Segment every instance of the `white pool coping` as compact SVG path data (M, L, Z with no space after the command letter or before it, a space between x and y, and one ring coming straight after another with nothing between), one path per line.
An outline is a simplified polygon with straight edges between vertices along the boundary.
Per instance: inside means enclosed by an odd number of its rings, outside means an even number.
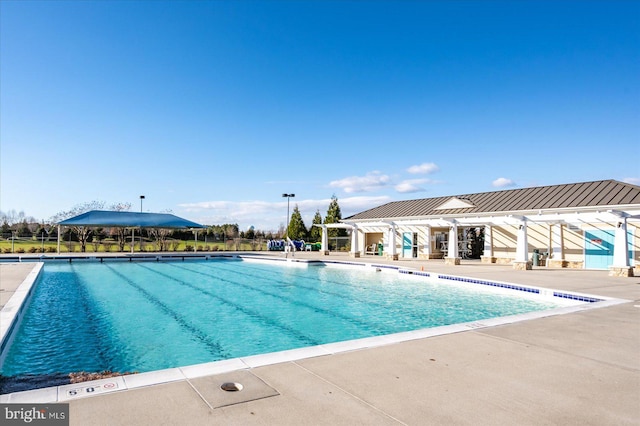
M10 346L14 337L13 330L18 327L29 305L34 287L36 281L42 270L44 263L39 262L34 264L34 267L23 281L16 289L11 297L0 311L0 365L1 367L6 356L5 348Z
M607 307L630 302L629 300L613 298L511 283L503 283L516 286L544 290L543 301L551 292L596 299L600 301L579 303L543 311L537 311L521 314L403 332L319 345L186 366L115 377L6 394L0 394L0 403L47 403L66 402L81 398L169 383L213 375L277 364L365 349L432 337L480 329L587 310ZM11 306L15 320L18 311L23 313L26 309L22 307L15 308L18 300L27 307L29 301L28 296L44 264L40 263L28 276L19 288L20 294ZM15 326L6 327L2 316L2 334ZM353 263L335 261L331 264L349 265ZM408 268L388 268L399 271L408 271ZM431 278L438 278L439 274L433 273ZM294 264L297 260L292 260L291 266L302 266ZM375 263L364 266L376 267ZM492 283L502 283L492 279ZM425 275L430 273L421 271ZM10 299L12 303L15 296Z

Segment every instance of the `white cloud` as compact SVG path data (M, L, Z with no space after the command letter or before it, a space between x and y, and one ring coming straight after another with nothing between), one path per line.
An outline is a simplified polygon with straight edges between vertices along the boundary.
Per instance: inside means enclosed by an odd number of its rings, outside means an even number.
M495 187L499 188L510 187L516 186L516 183L512 180L507 178L501 177L497 179L496 179L492 182L492 186Z
M419 165L414 165L408 168L406 172L413 174L430 174L439 171L439 167L434 163L423 163Z
M623 182L635 185L640 185L640 178L627 177L629 178L623 178Z
M425 191L425 187L420 186L426 183L431 182L427 179L409 179L401 182L395 186L395 191L402 193L409 193L420 192Z
M177 214L205 225L219 225L227 223L237 223L241 230L253 225L257 230L270 231L277 231L280 226L284 226L287 218L287 199L276 202L252 201L237 202L233 201L210 201L191 203L185 203L178 206L182 211ZM338 202L343 218L388 202L390 198L386 196L355 196L357 197L339 198ZM332 199L306 200L290 198L290 215L297 204L307 228L311 225L315 212L319 211L323 220ZM181 214L183 211L186 215Z
M389 176L377 171L372 171L363 176L353 176L329 182L329 186L343 189L347 193L366 192L388 186L390 182Z

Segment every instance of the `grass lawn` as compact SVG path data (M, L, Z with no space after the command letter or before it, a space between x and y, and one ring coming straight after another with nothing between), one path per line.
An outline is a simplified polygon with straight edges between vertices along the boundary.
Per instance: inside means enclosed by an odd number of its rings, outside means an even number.
M244 240L238 243L229 241L225 244L224 242L207 242L191 240L183 241L171 240L168 246L170 252L176 252L193 251L197 243L197 251L247 251L266 250L266 242L259 243L248 240ZM57 253L57 241L41 241L35 240L17 239L13 242L10 240L0 240L0 252L5 254L42 253ZM97 243L90 242L86 244L86 252L93 253L119 252L119 248L116 241L107 240ZM81 253L80 242L60 241L60 253ZM134 244L134 252L153 252L157 251L157 244L152 241L143 241L143 250L140 249L140 243L137 239ZM131 243L126 243L124 247L123 253L131 253Z

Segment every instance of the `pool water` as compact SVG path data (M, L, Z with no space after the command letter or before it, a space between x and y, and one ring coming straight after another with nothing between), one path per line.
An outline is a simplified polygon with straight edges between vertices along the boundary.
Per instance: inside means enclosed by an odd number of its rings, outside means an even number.
M351 268L322 266L292 267L273 263L232 260L205 260L182 262L82 262L45 265L33 298L0 372L3 376L40 375L86 371L142 372L419 329L555 308L557 304L460 284L431 282L428 278L396 273L381 273L370 267Z

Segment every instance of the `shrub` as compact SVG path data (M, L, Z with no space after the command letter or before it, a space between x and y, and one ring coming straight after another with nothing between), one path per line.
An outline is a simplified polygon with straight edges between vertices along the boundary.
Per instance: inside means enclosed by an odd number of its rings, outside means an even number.
M188 244L186 244L185 247L184 251L193 251L194 247L192 245Z
M46 248L46 252L51 253L55 253L57 252L57 248L55 247L50 246Z
M20 247L16 249L15 252L18 253L25 253L25 252L24 248Z
M4 248L4 252L5 254L12 253L12 252L11 248Z

